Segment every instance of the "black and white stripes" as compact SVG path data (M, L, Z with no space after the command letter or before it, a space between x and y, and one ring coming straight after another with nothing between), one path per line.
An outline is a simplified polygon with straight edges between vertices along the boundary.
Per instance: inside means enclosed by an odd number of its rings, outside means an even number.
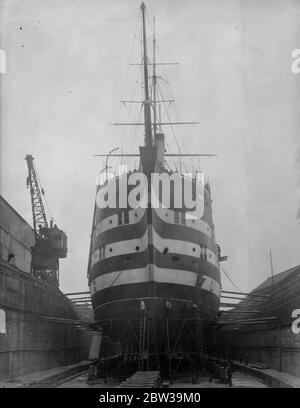
M176 214L176 210L168 209L149 209L128 210L116 209L105 217L97 215L99 221L95 226L92 239L92 250L89 271L89 284L95 310L101 310L103 306L120 301L129 296L130 299L148 297L150 285L152 296L160 296L168 298L173 293L183 301L200 301L204 293L209 293L213 303L218 304L221 288L220 283L219 268L212 221L209 223L207 214L202 219L192 220ZM126 217L121 214L127 211Z

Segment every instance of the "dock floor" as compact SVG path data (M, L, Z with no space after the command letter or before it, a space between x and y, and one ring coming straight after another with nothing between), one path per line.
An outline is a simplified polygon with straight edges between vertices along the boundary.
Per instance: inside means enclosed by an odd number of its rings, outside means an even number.
M24 375L16 378L10 381L0 381L0 388L11 388L36 387L40 387L44 385L48 387L52 387L51 383L54 378L58 378L67 373L66 377L71 377L70 374L74 373L73 377L60 384L55 385L55 380L52 385L61 388L97 388L120 387L118 380L110 377L107 384L102 379L92 384L87 384L87 372L82 373L88 366L91 362L83 361L75 365L59 367L48 370ZM300 378L292 376L286 373L268 369L258 370L241 364L235 363L239 371L234 371L232 378L232 388L269 388L267 384L257 378L258 374L262 376L271 376L274 380L273 387L282 386L296 388L300 388ZM229 388L228 384L223 384L216 380L209 382L209 378L204 376L200 377L197 384L192 384L191 377L188 375L179 379L175 379L169 388Z
M169 389L174 388L229 388L228 385L219 383L215 380L210 383L208 377L199 377L199 383L193 385L190 380L186 379L179 379L175 381L171 384ZM91 385L87 384L87 373L80 376L62 384L57 388L108 388L108 387L112 388L119 387L119 384L113 383L104 384L104 382L100 382L96 384ZM245 374L234 373L232 379L232 388L268 388L266 385L250 376L244 375ZM166 390L168 389L159 388L162 390Z

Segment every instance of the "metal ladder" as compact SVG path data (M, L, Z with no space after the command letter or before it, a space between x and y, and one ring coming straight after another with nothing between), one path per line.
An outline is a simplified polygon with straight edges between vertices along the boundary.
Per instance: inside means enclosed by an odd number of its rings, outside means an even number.
M149 341L148 347L150 362L151 360L151 365L149 368L152 370L156 370L160 371L160 364L159 360L157 343L156 330L156 321L154 317L150 318L150 316L148 320L149 324L149 336L148 343ZM154 358L155 362L154 363L153 358L150 358L151 357L153 356L154 353Z
M199 354L201 363L201 367L207 371L208 371L208 363L206 345L204 331L203 318L202 320L200 312L198 309L196 312L196 317L195 321L196 327L196 333L198 345Z
M140 324L139 343L139 356L138 367L139 371L143 371L144 366L145 348L146 327L147 323L147 318L146 314L143 314L140 318Z

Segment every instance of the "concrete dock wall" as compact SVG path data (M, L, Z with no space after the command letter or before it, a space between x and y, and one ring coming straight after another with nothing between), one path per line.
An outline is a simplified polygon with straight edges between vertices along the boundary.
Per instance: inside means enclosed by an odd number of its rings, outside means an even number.
M226 356L230 356L238 361L241 357L244 360L246 353L248 356L249 363L257 362L269 365L272 369L288 373L292 375L300 377L300 336L293 333L291 329L291 325L280 326L282 327L263 328L236 333L233 337L232 333L229 335L222 334L220 338L220 347Z
M89 340L87 335L73 325L54 322L47 320L42 316L48 316L72 319L78 319L78 316L68 300L58 289L36 279L25 273L21 272L11 265L0 263L0 309L5 316L5 333L0 333L0 379L12 378L24 374L64 365L73 364L87 357L87 344Z
M300 309L300 266L298 265L269 278L251 292L253 296L248 296L243 300L234 308L227 315L231 322L231 327L223 327L218 333L218 339L221 349L227 354L233 354L233 357L238 360L241 355L248 354L249 362L265 363L272 369L288 373L292 375L300 377L300 333L296 333L292 328L294 311ZM250 324L246 326L245 321L254 317L261 318L274 319L272 323L256 324ZM249 315L245 318L246 310L258 312L254 315ZM233 328L234 319L244 324L237 324Z

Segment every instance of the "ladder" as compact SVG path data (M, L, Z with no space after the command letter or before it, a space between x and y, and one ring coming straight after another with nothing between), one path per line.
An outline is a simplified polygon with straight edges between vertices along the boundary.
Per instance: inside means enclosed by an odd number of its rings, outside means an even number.
M144 313L140 318L140 323L139 342L139 354L138 369L139 371L143 371L144 366L145 350L145 341L146 333L147 317Z
M204 328L203 320L201 317L200 311L198 309L196 312L196 317L195 321L196 327L196 332L198 347L201 365L201 368L206 369L204 370L208 371L208 363L206 345L205 339Z
M154 317L149 317L148 320L149 332L148 343L148 347L149 357L151 365L150 370L154 369L159 370L160 370L160 364L159 360L158 349L156 333L156 321Z

